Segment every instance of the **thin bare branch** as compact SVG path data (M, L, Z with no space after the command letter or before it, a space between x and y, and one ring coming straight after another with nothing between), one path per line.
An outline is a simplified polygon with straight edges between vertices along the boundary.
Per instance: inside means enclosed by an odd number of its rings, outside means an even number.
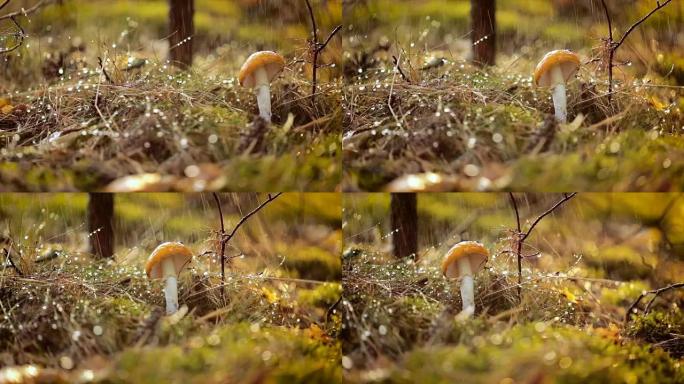
M32 13L36 11L42 7L51 4L56 0L40 0L31 7L26 9L22 8L21 10L16 11L0 16L0 20L11 19L18 16L27 16ZM0 6L0 10L1 9L8 4L10 0L5 0L5 2Z
M252 216L262 209L268 204L280 196L282 192L273 195L269 193L266 200L260 204L254 209L241 218L230 233L226 233L220 199L217 193L212 193L218 210L220 222L220 230L219 234L220 242L220 249L219 258L221 265L221 277L222 285L225 284L225 268L226 262L242 255L241 253L235 256L227 257L225 255L225 251L227 244L233 237L241 226Z
M225 230L224 221L221 203L218 194L214 192L212 194L216 203L219 215L220 223L220 229L219 238L221 239L220 244L220 248L219 259L221 262L221 280L223 284L225 281L225 251L226 243L222 240L225 235Z
M644 315L648 313L651 309L652 305L657 297L663 293L672 290L679 288L684 288L684 282L680 282L661 288L648 291L642 292L639 296L630 306L627 311L625 315L625 324L631 319L631 315L636 314L636 308L643 298L650 294L654 295L646 306L643 312Z
M401 76L406 82L411 83L411 82L407 77L403 71L400 65L400 63L397 57L393 55L392 57L395 67Z
M572 192L574 193L564 195L564 197L550 208L539 216L537 218L530 227L521 240L524 241L528 237L539 222L545 217L551 213L563 204L577 195L577 192Z
M644 22L659 10L669 4L673 0L667 0L664 2L656 1L656 7L651 11L633 24L625 31L619 41L615 43L612 28L612 20L607 6L605 0L601 0L601 2L606 18L608 25L608 36L606 44L608 51L608 61L607 65L608 77L608 95L607 93L609 104L612 99L612 90L614 61L615 53L619 47L623 44L625 40L638 26Z
M516 254L518 270L518 283L517 287L519 300L522 300L521 292L522 282L522 259L529 257L522 254L522 249L524 242L530 235L539 222L544 218L560 207L560 206L577 195L576 191L570 194L564 194L563 198L536 218L525 233L522 232L520 217L517 202L513 193L509 191L509 197L516 216L517 229L515 243L516 241Z
M341 29L343 25L339 25L333 29L324 42L320 43L318 39L318 29L312 5L309 0L305 0L311 22L312 34L312 38L310 42L312 49L312 86L311 97L312 103L315 107L315 97L317 90L317 72L319 67L318 60L321 53L327 46L332 39Z
M6 248L2 248L9 263L9 266L13 268L17 273L18 275L23 276L24 276L23 272L21 270L14 262L11 255L9 250Z
M673 0L667 0L661 4L659 0L656 2L657 6L650 12L629 27L627 31L623 34L621 38L616 44L614 50L620 47L628 36L641 24L662 8L669 4Z
M516 221L517 225L516 240L516 251L518 271L518 284L517 289L518 297L521 302L522 299L522 294L521 290L522 284L522 245L524 240L521 236L522 231L521 226L520 217L517 202L513 193L509 191L509 197L515 212Z

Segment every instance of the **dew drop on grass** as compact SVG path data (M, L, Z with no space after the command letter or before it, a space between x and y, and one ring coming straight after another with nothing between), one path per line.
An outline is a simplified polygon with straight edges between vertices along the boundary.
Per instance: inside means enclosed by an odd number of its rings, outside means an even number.
M353 363L352 359L347 356L342 356L341 362L344 369L352 369L353 367Z
M74 362L73 361L70 357L66 356L62 356L61 358L60 356L59 363L60 367L67 370L71 370L74 366Z
M272 355L272 351L271 353L269 350L265 350L267 351L262 352L261 356L263 361L267 361L271 359Z
M470 137L467 142L467 146L469 149L473 149L475 146L477 142L477 139L473 137Z
M378 332L383 336L387 334L387 327L384 325L380 325L378 329Z
M473 164L467 164L464 168L464 170L463 170L466 175L470 177L474 177L478 175L480 171L479 167Z

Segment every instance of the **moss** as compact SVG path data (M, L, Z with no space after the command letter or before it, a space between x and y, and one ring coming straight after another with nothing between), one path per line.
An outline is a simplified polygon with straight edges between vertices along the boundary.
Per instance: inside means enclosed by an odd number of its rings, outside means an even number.
M342 293L342 285L338 283L324 283L313 289L301 289L298 296L298 302L305 305L309 305L317 307L321 307L327 309L335 303L337 302Z
M112 372L104 381L115 383L137 382L142 384L162 382L175 383L216 383L235 380L245 382L256 380L272 383L306 382L317 383L332 383L341 382L341 368L338 362L340 352L336 343L323 344L298 330L244 323L238 323L220 327L211 332L198 335L185 345L160 347L149 347L125 351L117 358Z
M651 276L654 272L657 262L657 256L650 254L643 254L631 247L622 245L616 246L604 246L600 248L593 248L589 250L586 258L586 262L589 267L599 268L605 271L607 277L618 280L626 280L645 279Z
M651 312L646 315L639 315L633 317L627 328L627 334L632 337L644 340L650 343L657 343L666 340L671 340L674 335L680 335L684 333L684 313L676 309L665 312L663 311L655 311Z
M318 247L312 246L297 246L283 247L282 244L279 248L284 257L283 268L295 272L296 276L306 279L326 281L335 281L340 279L341 273L341 263L339 256L332 254L328 251Z
M656 71L662 76L667 76L673 78L676 85L684 85L684 57L671 53L664 53L657 56L657 64L655 67Z
M515 382L600 383L610 382L619 383L676 383L684 379L678 363L662 351L651 351L647 348L628 342L619 345L611 340L593 336L584 331L572 328L539 323L512 327L509 331L494 329L471 338L461 345L450 345L418 349L406 355L401 366L394 366L387 375L385 382L407 383L419 380L424 383L436 383L462 381L473 383L485 383L500 382L506 378Z
M634 281L630 281L620 285L616 288L609 288L605 287L600 290L600 299L602 303L618 306L629 306L633 301L637 297L644 291L650 289L649 285L641 281L638 280Z

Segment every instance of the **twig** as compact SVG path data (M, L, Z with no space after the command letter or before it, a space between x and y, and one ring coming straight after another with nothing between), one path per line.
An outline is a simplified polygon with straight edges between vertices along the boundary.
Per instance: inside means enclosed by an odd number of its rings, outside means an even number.
M605 13L608 25L609 33L609 37L607 42L609 51L608 68L608 100L610 104L612 97L612 89L613 67L613 62L614 54L613 43L612 20L609 11L606 4L605 5L605 0L601 0L602 5Z
M21 10L13 12L8 13L4 15L0 16L0 21L8 19L12 21L15 27L19 30L13 34L18 38L18 42L10 48L0 49L0 54L3 54L11 52L17 49L23 45L24 39L26 37L26 33L21 25L16 19L16 17L21 16L27 16L41 8L43 6L53 2L55 0L40 0L33 6L27 9L22 8ZM5 0L0 6L0 10L7 6L10 2L10 0Z
M36 11L42 7L51 3L56 0L40 0L33 6L27 9L21 8L23 9L13 12L0 16L0 20L11 19L17 16L26 16ZM1 6L0 4L0 9L4 8L8 4L10 0L6 0Z
M520 236L521 232L522 234L519 211L515 197L512 192L509 192L509 196L515 212L517 227L517 234L518 238L516 241L516 251L518 270L518 286L517 288L519 301L521 301L522 269L522 245L524 240Z
M114 83L109 75L105 69L103 61L101 57L98 57L98 62L101 69L106 79L109 83L114 84Z
M225 263L227 259L225 256L225 250L226 244L230 241L237 231L248 219L282 194L282 191L274 195L268 193L268 198L254 209L241 218L230 233L226 234L224 225L223 214L221 208L221 204L217 194L213 193L219 212L221 228L220 236L221 252L220 250L221 272L221 280L223 285L225 282Z
M567 201L571 199L578 193L574 192L570 194L565 194L563 198L542 214L536 219L522 238L522 242L529 236L534 228L543 218L551 213Z
M9 250L5 248L3 248L3 250L5 253L6 259L8 260L9 264L12 268L14 268L18 275L23 276L24 276L23 272L21 270L14 262L12 258Z
M221 280L223 284L225 281L225 251L226 243L222 240L225 235L225 230L223 214L220 200L218 195L215 191L212 194L215 200L217 208L219 213L220 225L220 233L219 235L221 239L220 246L220 253L219 255L221 263ZM222 294L226 291L222 288Z
M570 194L564 194L563 198L536 218L525 233L522 232L519 211L515 197L513 193L509 191L509 197L515 213L517 226L516 239L516 254L518 269L518 297L521 302L522 298L521 294L522 280L522 259L526 257L522 255L522 249L524 242L530 235L539 222L544 218L560 207L560 206L577 195L576 191Z
M624 42L627 37L641 24L659 10L669 4L673 0L667 0L661 3L660 1L656 1L656 7L647 14L630 26L623 34L619 41L615 42L613 37L612 28L612 22L608 8L604 0L601 1L607 21L609 30L609 36L607 41L608 51L608 62L607 67L609 79L608 80L608 101L611 102L612 98L612 92L613 64L615 52Z
M312 87L311 96L312 104L315 104L315 97L317 89L317 71L319 67L318 60L320 54L327 46L332 39L341 29L342 25L335 27L324 42L320 43L318 40L318 29L314 14L314 12L309 0L306 0L306 4L311 21L312 27L312 36L311 45L313 49L312 56Z
M680 282L668 286L653 290L642 292L639 296L630 306L625 316L625 324L629 321L636 308L642 299L646 296L650 294L654 294L654 296L649 302L646 306L643 312L644 315L649 312L655 299L661 294L670 290L684 287L684 282Z
M326 322L328 321L332 313L335 309L340 303L342 301L343 297L341 294L340 296L336 302L330 306L327 310L324 318Z
M667 0L661 4L659 0L656 2L657 6L650 12L632 25L628 29L623 35L618 43L616 44L615 49L619 48L623 43L627 36L633 32L638 26L644 22L656 12L665 6L673 0Z
M411 82L407 77L403 71L400 65L399 61L396 56L393 55L392 57L395 67L401 76L406 82L411 83Z

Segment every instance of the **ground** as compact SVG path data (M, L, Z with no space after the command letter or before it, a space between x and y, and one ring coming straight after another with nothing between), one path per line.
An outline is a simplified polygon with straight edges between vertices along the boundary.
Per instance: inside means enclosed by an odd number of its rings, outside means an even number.
M496 66L478 69L469 63L469 1L356 1L347 11L353 24L343 41L346 85L343 146L345 191L415 190L452 191L496 190L533 191L678 191L684 184L681 165L684 155L683 116L681 23L682 4L672 2L636 29L616 53L615 94L608 101L603 42L608 30L599 2L586 5L561 1L497 1L498 53ZM550 117L553 111L549 90L533 85L532 71L545 52L566 47L579 53L582 63L577 79L568 85L569 123L559 125ZM615 38L654 6L651 1L610 3ZM406 175L418 175L416 179L406 179Z

